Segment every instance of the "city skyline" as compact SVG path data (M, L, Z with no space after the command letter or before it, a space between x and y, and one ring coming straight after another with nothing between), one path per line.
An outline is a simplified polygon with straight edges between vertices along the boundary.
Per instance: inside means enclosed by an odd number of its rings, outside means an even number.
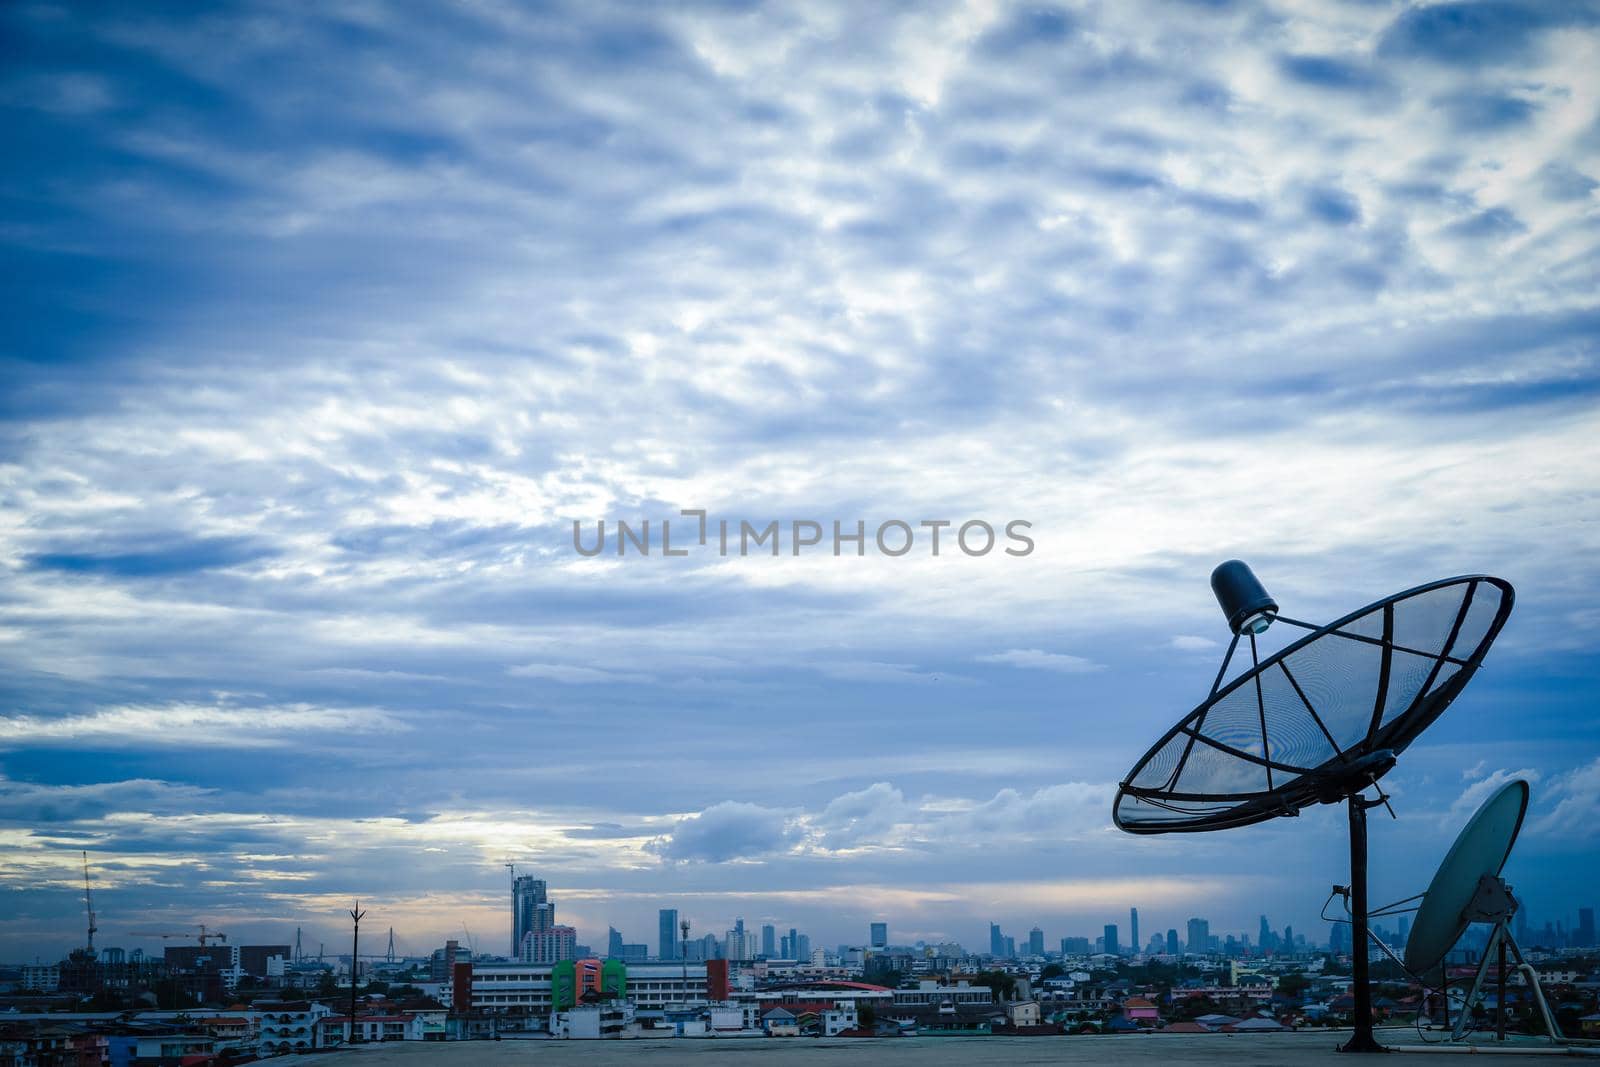
M1478 677L1383 780L1394 810L1371 813L1371 890L1378 902L1419 892L1476 803L1513 776L1531 782L1528 816L1506 875L1534 917L1574 922L1600 877L1600 287L1594 285L1600 196L1600 35L1587 5L1300 5L1245 1L1202 5L945 3L892 9L850 4L279 7L248 2L148 10L4 4L2 234L8 281L0 366L0 958L49 958L83 939L85 851L103 942L202 923L259 944L301 927L336 945L354 900L420 952L453 937L511 950L508 864L561 888L558 926L594 947L614 928L659 950L662 906L720 938L737 918L837 945L887 917L891 938L985 945L991 920L1013 938L1093 936L1139 911L1142 938L1206 917L1216 930L1255 933L1261 913L1311 935L1328 886L1349 880L1344 811L1332 806L1223 834L1136 839L1111 827L1112 794L1142 752L1208 692L1229 635L1206 580L1219 561L1246 559L1290 616L1321 622L1426 580L1488 572L1516 585L1516 608ZM684 534L712 530L688 555L583 553L599 522ZM715 522L781 523L782 552L717 553ZM1027 522L1028 554L964 552L961 527ZM855 548L791 551L795 521L868 530ZM906 555L873 536L896 521L918 534ZM952 523L936 557L923 524Z

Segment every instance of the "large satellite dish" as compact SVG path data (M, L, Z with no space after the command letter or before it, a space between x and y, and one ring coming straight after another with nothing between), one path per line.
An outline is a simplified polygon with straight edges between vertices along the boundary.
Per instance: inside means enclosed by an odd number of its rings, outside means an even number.
M1381 1051L1372 1034L1366 895L1366 810L1387 799L1366 800L1363 793L1393 767L1397 757L1449 706L1475 674L1511 611L1515 593L1508 581L1485 575L1449 578L1392 595L1322 626L1287 618L1246 564L1232 559L1215 568L1210 582L1233 635L1208 697L1171 729L1139 760L1121 784L1112 808L1115 825L1131 834L1198 832L1244 826L1297 812L1311 804L1348 801L1351 857L1352 967L1356 1030L1345 1051ZM1259 659L1257 637L1277 622L1309 632L1266 660ZM1253 665L1225 686L1224 679L1241 639L1248 637Z

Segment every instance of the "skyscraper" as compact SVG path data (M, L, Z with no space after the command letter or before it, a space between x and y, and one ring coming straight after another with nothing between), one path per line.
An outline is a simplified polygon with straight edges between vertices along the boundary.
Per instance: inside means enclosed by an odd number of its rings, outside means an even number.
M525 941L530 933L541 933L555 925L553 903L549 903L546 880L524 875L515 877L513 884L513 938L511 955L515 958L523 958L525 951Z
M1180 944L1178 934L1175 928L1169 928L1166 935L1166 950L1168 954L1175 956L1180 955Z
M761 939L761 952L764 957L771 958L777 958L777 941L775 925L765 924L762 928Z
M1266 915L1261 915L1259 921L1258 946L1263 953L1273 950L1275 936L1272 931Z
M997 957L1004 957L1004 940L999 923L990 923L990 955Z
M608 933L608 945L607 954L610 959L621 959L624 955L624 939L620 932L611 926Z
M1139 935L1139 922L1138 911L1136 907L1130 907L1130 939L1129 946L1132 953L1137 954L1141 948L1141 943Z
M1211 951L1211 940L1209 932L1209 924L1207 920L1198 918L1191 918L1187 923L1187 941L1186 950L1191 953L1203 954Z
M871 922L870 927L870 945L873 949L880 950L887 947L887 922Z
M677 909L660 909L658 914L659 924L658 947L658 960L675 960L679 958L678 933L679 920Z
M1103 950L1106 954L1115 955L1120 955L1120 948L1118 934L1118 927L1114 924L1108 924L1104 926L1103 943Z
M1579 907L1578 912L1578 924L1576 932L1576 947L1594 947L1596 943L1596 933L1594 911L1593 907Z
M1044 935L1041 928L1035 926L1030 930L1028 946L1028 956L1044 956Z

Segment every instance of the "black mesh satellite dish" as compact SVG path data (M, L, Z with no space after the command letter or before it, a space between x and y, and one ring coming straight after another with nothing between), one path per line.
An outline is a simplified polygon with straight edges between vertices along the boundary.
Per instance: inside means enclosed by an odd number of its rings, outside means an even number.
M1361 794L1394 766L1397 756L1450 705L1474 675L1511 611L1515 592L1507 581L1484 575L1451 578L1406 590L1321 626L1286 618L1245 563L1233 559L1216 568L1211 583L1233 635L1208 698L1176 724L1138 761L1119 788L1113 807L1114 824L1132 834L1196 832L1244 826L1297 812L1312 804L1348 801L1350 818L1356 1033L1345 1047L1349 1051L1374 1050L1366 960L1366 810L1386 799L1368 800ZM1264 661L1258 658L1257 636L1276 622L1309 632ZM1249 638L1252 667L1224 686L1227 670L1242 638Z

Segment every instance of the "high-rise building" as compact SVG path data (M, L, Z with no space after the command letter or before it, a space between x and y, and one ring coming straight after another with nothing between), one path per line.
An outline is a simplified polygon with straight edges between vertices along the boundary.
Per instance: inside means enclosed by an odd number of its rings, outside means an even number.
M1335 923L1331 926L1329 944L1330 952L1334 955L1341 955L1349 952L1350 942L1350 934L1349 927L1343 923Z
M1259 921L1258 945L1262 952L1267 952L1273 949L1276 935L1272 931L1266 915L1261 915Z
M554 925L554 905L549 902L546 881L529 876L517 876L513 882L513 928L512 955L521 959L522 947L529 932L545 930Z
M761 935L762 941L761 953L764 957L777 958L777 946L776 927L771 924L764 924Z
M1579 907L1578 912L1578 925L1575 933L1576 941L1576 947L1594 947L1596 943L1596 931L1593 907Z
M1130 952L1136 954L1140 951L1141 943L1139 935L1139 922L1138 911L1136 907L1130 907L1130 940L1129 944Z
M1115 924L1108 924L1104 926L1103 943L1103 950L1106 954L1115 955L1120 955L1118 928Z
M1295 942L1295 936L1292 925L1286 925L1284 932L1284 947L1286 952L1293 953ZM1402 917L1401 921L1403 931L1409 926L1409 919ZM1402 946L1406 935L1402 934L1401 942Z
M796 937L796 959L803 961L809 961L811 954L811 947L809 935L799 933Z
M1208 920L1198 918L1191 918L1187 923L1187 939L1186 950L1191 953L1203 954L1211 951L1212 946Z
M1176 956L1180 954L1180 943L1178 934L1175 928L1169 928L1166 935L1166 952L1171 955Z
M680 948L678 943L679 931L678 909L660 909L658 915L659 926L658 951L658 959L665 961L678 959L680 955Z
M525 935L519 959L529 963L553 963L577 958L576 929L570 926L553 925L542 930L531 930Z
M871 922L870 927L870 948L881 950L887 947L887 922Z
M990 955L997 957L1004 957L1004 938L1000 926L996 923L990 923Z
M1031 929L1029 934L1028 951L1028 956L1043 956L1045 951L1044 944L1044 935L1042 929L1036 926Z
M613 959L622 959L624 954L624 939L621 933L612 926L608 931L608 942L607 957Z

